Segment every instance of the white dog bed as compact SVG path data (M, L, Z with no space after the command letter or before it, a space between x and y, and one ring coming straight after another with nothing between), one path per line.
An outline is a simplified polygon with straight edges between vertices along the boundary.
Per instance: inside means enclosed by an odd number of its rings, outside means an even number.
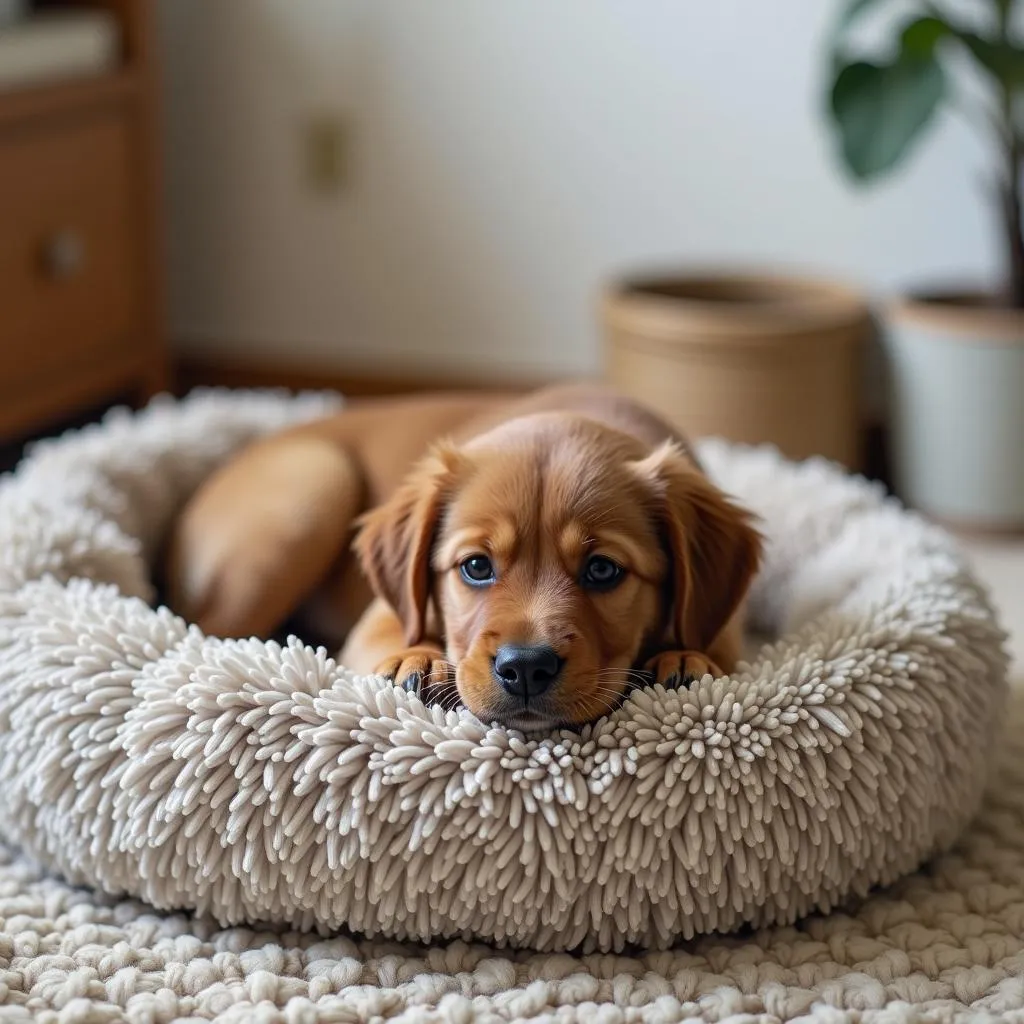
M305 645L210 639L165 609L153 610L150 569L174 512L219 461L253 436L332 407L330 398L207 393L180 404L166 402L40 447L0 489L0 835L71 881L142 898L159 908L193 908L224 923L267 922L410 939L468 936L540 949L662 947L697 933L793 920L894 880L952 842L977 809L1004 697L1006 658L990 606L947 536L824 463L787 464L775 452L704 443L700 452L718 483L761 514L771 543L751 600L757 627L780 636L729 677L675 692L650 687L583 732L532 738L429 706L376 678L357 678Z

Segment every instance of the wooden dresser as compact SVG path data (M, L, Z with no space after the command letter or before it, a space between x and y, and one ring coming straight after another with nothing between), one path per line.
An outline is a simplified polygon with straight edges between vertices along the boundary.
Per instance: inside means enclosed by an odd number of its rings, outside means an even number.
M156 108L151 5L149 0L97 0L89 5L113 11L120 23L123 56L115 72L59 84L0 92L0 441L26 435L111 400L143 401L168 385L163 328Z

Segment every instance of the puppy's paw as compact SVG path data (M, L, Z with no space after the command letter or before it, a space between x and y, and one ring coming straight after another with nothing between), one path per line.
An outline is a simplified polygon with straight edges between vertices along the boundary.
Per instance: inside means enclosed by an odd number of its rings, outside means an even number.
M725 674L705 654L693 651L666 651L648 660L644 667L645 671L652 675L655 683L659 683L667 688L673 688L690 683L701 678L706 674L717 677Z
M436 648L422 646L407 649L385 659L376 666L375 673L383 676L408 692L416 694L427 703L436 703L455 691L455 667L445 659L442 652Z

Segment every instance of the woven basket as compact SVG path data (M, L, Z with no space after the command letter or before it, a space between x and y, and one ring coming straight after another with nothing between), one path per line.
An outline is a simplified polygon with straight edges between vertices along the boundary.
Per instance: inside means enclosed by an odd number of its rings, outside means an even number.
M861 467L862 355L873 326L866 303L853 293L831 284L793 278L752 275L695 275L639 279L614 285L604 295L602 314L607 336L607 373L612 384L656 409L691 437L716 435L736 442L773 444L792 460L820 454L855 469Z

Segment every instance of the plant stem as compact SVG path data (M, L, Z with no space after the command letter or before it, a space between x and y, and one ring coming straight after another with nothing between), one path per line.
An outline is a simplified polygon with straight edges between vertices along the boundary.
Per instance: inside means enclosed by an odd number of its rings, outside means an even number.
M1024 227L1021 180L1024 169L1024 149L1017 126L1014 85L1005 81L1000 88L1000 111L1006 131L1004 150L1006 180L1003 189L1003 218L1008 260L1007 301L1013 309L1024 309ZM1012 3L1000 6L999 31L1002 41L1010 45Z
M1005 234L1008 279L1006 283L1006 299L1011 307L1024 309L1024 229L1021 181L1022 149L1013 121L1013 97L1010 88L1003 88L1001 99L1002 114L1009 131L1009 136L1004 145L1005 179L1001 189L1003 222Z

